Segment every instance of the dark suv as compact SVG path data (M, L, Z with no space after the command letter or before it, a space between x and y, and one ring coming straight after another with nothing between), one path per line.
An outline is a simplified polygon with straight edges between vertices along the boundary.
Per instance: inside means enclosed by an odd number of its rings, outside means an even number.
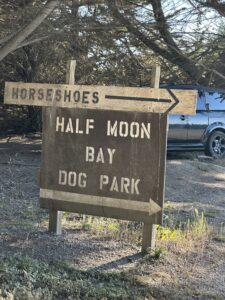
M196 110L196 115L169 115L169 122L168 145L168 151L173 150L177 151L182 150L204 150L206 154L217 158L221 158L225 157L225 90L221 90L213 88L208 88L200 86L195 86L178 85L174 86L165 86L174 89L193 89L198 91L198 94Z

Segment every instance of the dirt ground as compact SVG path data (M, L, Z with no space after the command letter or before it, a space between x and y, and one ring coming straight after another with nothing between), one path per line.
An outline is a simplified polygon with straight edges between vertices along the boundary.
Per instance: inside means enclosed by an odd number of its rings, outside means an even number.
M96 235L75 226L65 225L62 236L56 236L47 232L48 212L39 208L39 189L37 183L37 174L40 167L41 151L41 139L30 139L18 137L0 139L0 168L1 172L0 183L0 256L27 256L44 261L59 260L64 260L76 268L82 270L100 270L109 271L132 270L142 284L154 287L168 295L167 299L225 299L225 246L224 239L217 237L224 234L225 220L225 161L217 161L203 157L203 153L181 153L168 155L167 164L165 203L165 220L169 218L184 221L193 217L194 212L197 208L199 213L203 212L208 222L214 227L215 233L206 240L202 240L186 248L171 246L171 251L162 259L153 261L149 260L143 261L143 257L140 253L140 245L126 240L117 240Z

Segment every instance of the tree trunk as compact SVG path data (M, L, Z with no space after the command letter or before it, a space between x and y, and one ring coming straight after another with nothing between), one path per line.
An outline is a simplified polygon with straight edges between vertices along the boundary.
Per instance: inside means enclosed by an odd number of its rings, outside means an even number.
M23 28L17 33L10 38L3 47L0 48L0 61L4 59L7 55L16 49L33 31L44 21L59 4L61 0L51 0L47 2L47 3L40 11L32 21Z

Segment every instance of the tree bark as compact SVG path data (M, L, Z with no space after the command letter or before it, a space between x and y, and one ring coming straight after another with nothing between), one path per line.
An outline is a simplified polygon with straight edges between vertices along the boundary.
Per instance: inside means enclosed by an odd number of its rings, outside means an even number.
M18 48L21 43L40 25L51 13L59 4L61 0L51 0L47 2L47 3L40 11L33 20L18 32L9 39L5 44L5 45L0 48L0 61L4 59L8 54L12 52L17 48Z

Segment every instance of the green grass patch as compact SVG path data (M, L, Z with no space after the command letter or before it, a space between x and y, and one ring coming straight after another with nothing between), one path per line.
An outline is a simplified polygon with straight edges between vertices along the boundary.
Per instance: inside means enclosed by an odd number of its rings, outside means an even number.
M111 273L106 273L94 271L81 271L70 267L64 263L46 263L31 259L27 257L20 258L5 258L0 261L0 299L15 300L28 300L33 299L37 300L58 299L145 299L149 296L151 297L149 288L138 285L135 277L128 273L121 272Z
M77 214L72 214L74 215L70 218L74 221L67 221L67 215L63 215L63 224L64 228L73 227L89 232L95 236L105 238L110 238L114 240L121 240L132 243L137 245L141 245L142 237L142 232L143 224L138 222L132 222L107 218L100 217L86 216L83 218ZM165 242L170 241L192 240L193 241L206 236L212 231L212 229L207 222L205 213L199 211L195 209L189 219L182 221L177 220L170 214L164 217L164 226L157 226L157 239L160 248L160 244L161 240L165 245Z
M175 239L181 237L179 236L191 237L194 239L199 237L200 236L210 233L212 229L210 225L208 224L207 219L206 220L207 215L204 211L200 212L198 209L194 209L192 214L187 220L187 218L182 221L178 220L171 215L165 217L165 226L158 226L158 237L161 239Z

